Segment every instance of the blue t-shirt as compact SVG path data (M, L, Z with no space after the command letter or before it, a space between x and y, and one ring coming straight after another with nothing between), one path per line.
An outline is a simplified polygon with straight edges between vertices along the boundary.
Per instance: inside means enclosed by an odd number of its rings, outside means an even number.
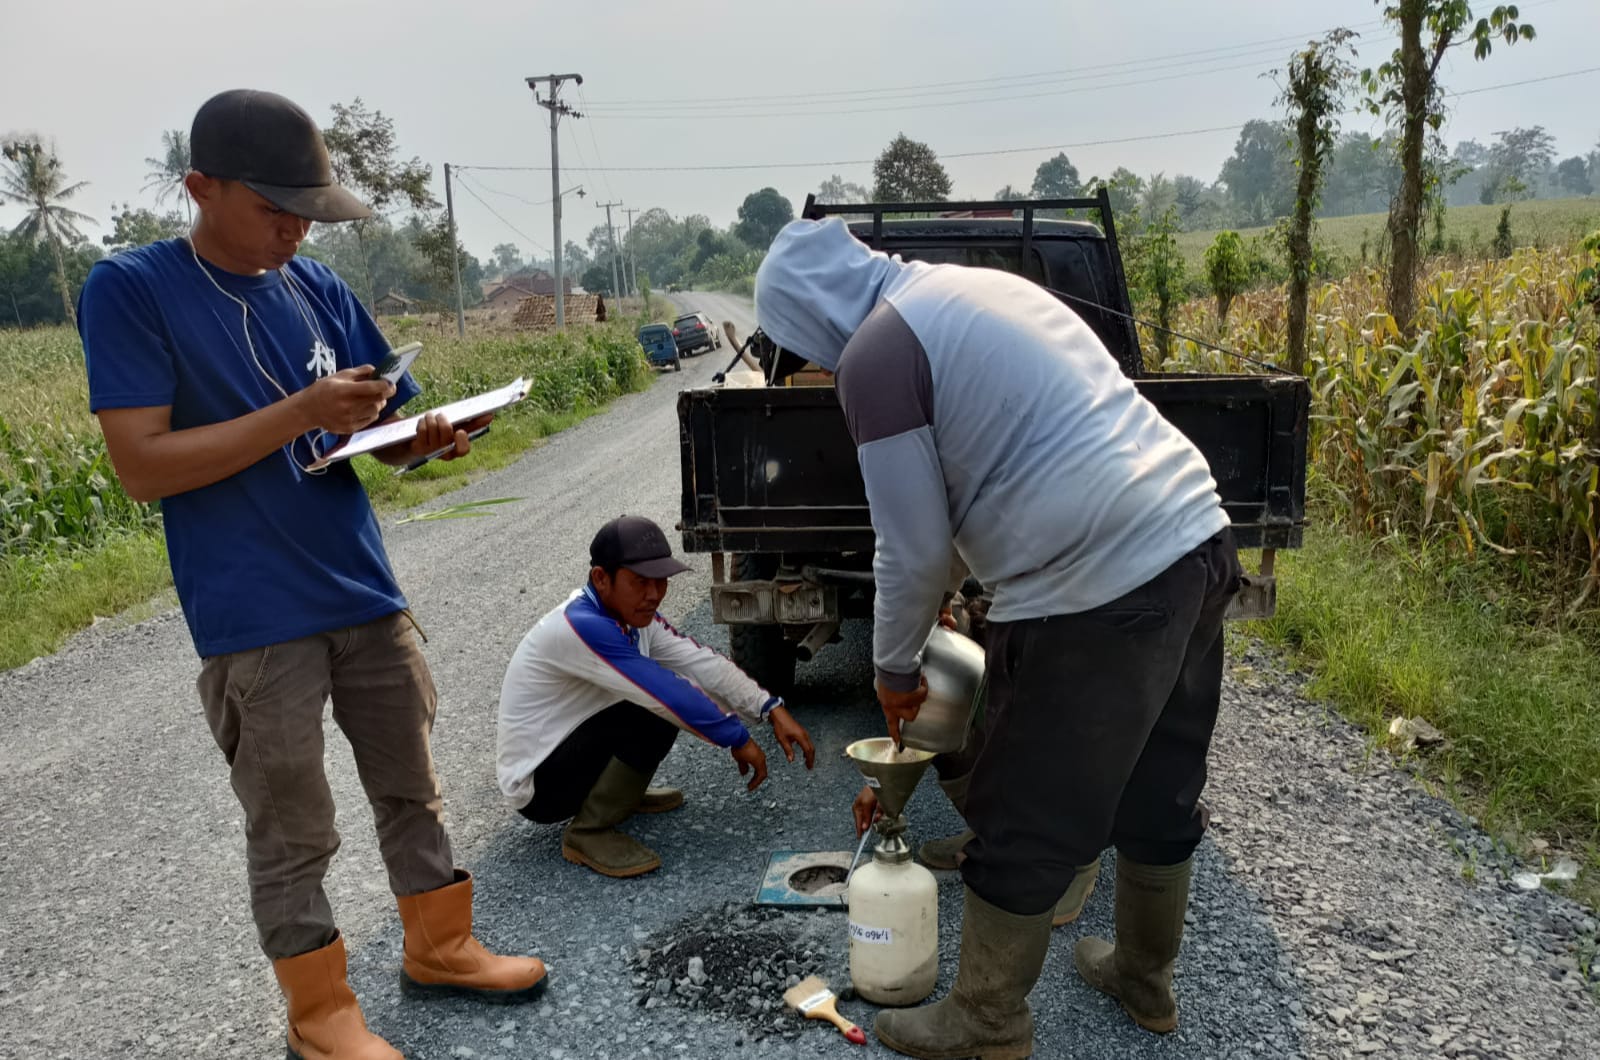
M337 370L381 361L390 346L350 290L328 267L298 256L284 268L255 277L240 276L197 261L186 241L175 238L102 260L93 267L81 294L78 323L85 351L91 409L170 406L173 431L231 420L272 404ZM391 568L367 495L348 460L311 475L300 469L341 439L311 432L224 480L161 500L165 532L175 584L197 652L202 658L274 644L383 617L407 606ZM419 392L409 374L403 377L380 420ZM244 334L244 311L216 286L247 303L253 356Z

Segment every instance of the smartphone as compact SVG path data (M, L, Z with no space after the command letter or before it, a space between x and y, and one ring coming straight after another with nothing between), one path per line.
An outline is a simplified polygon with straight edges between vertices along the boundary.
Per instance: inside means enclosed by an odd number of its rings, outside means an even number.
M423 345L419 342L413 342L392 351L377 367L374 374L397 386L400 379L420 353Z

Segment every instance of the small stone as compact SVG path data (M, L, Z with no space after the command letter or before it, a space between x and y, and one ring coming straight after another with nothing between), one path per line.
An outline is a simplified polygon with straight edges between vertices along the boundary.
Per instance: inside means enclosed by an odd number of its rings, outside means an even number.
M655 994L660 997L666 997L671 993L672 987L671 981L665 978L657 980L655 987Z

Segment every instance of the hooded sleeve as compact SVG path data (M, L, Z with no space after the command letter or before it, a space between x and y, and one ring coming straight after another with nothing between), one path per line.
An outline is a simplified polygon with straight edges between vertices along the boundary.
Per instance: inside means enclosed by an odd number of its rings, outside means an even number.
M894 691L915 691L920 677L920 651L932 627L955 565L947 492L932 429L933 409L931 370L921 343L891 304L883 303L868 317L842 353L836 378L837 393L858 453L876 539L873 570L876 587L874 618L874 662L880 684Z

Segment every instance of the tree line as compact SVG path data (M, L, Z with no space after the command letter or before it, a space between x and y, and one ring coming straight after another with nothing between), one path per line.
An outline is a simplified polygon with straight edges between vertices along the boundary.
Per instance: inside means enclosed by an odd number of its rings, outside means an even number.
M1356 72L1353 34L1340 30L1296 53L1281 75L1283 116L1252 121L1241 129L1232 152L1211 182L1185 174L1142 176L1123 166L1085 178L1064 151L1038 165L1027 188L1007 184L992 195L995 200L1076 197L1104 188L1133 248L1142 293L1163 306L1182 286L1181 264L1165 260L1171 232L1289 223L1280 240L1291 272L1313 270L1312 218L1389 210L1387 247L1398 271L1414 274L1423 228L1431 219L1436 242L1445 206L1474 201L1508 203L1531 197L1593 194L1600 185L1600 150L1558 161L1553 138L1539 125L1500 132L1489 146L1467 139L1448 149L1438 134L1444 111L1437 73L1441 60L1462 48L1481 61L1494 46L1533 38L1514 5L1501 5L1477 19L1466 0L1376 0L1402 42L1382 64ZM96 248L76 226L91 219L71 208L83 184L70 182L58 156L36 138L10 138L0 170L0 197L27 208L26 218L0 244L0 320L23 326L72 318L72 297L95 258L186 231L190 220L182 180L188 169L187 135L170 130L150 165L148 183L160 209L113 207L112 230ZM441 310L454 304L452 250L446 215L430 192L431 168L417 158L402 159L391 120L357 100L335 106L325 134L337 176L374 206L372 220L315 228L303 251L336 269L370 305L390 290ZM795 215L792 201L767 186L745 196L733 223L721 229L700 213L676 218L661 207L644 211L628 226L596 225L583 241L563 246L564 273L588 290L612 294L618 279L630 290L641 285L737 287L747 282L776 232ZM871 187L832 174L816 191L820 202L947 202L953 183L933 149L900 133L873 162ZM466 304L480 301L482 282L552 269L553 261L523 256L515 244L501 244L483 261L456 243ZM1381 137L1338 130L1337 116L1353 98L1388 121Z

